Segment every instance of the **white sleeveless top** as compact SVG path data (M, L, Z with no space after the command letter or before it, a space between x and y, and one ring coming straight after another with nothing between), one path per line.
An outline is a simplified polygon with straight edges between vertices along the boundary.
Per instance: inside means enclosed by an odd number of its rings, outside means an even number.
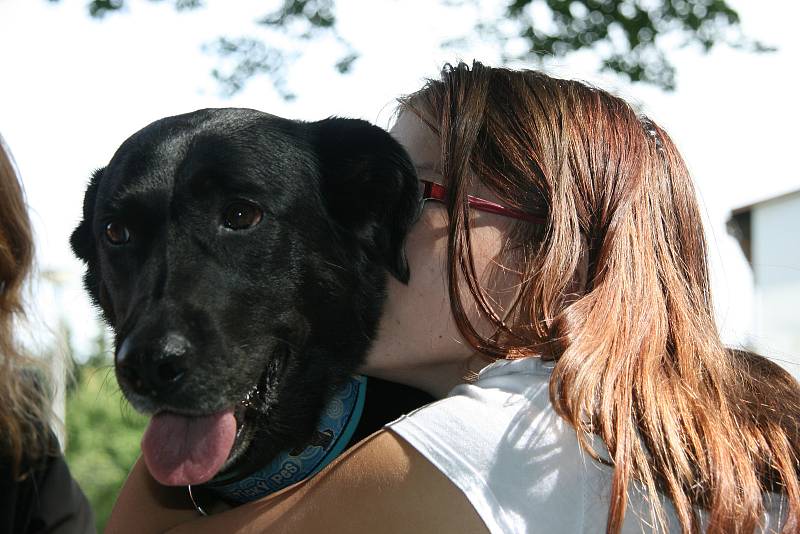
M463 491L491 533L605 533L611 483L612 469L593 460L579 445L574 428L556 414L550 402L548 388L551 366L536 357L519 360L495 362L480 372L477 382L456 386L446 398L421 408L386 426L408 442ZM649 525L650 513L641 491L632 484L629 493L629 503L622 532L629 534L655 531ZM773 496L764 502L774 512L765 516L765 523L777 531L775 518L780 516L781 499ZM671 503L664 502L670 532L680 532L679 523ZM601 445L595 449L602 454L606 449Z

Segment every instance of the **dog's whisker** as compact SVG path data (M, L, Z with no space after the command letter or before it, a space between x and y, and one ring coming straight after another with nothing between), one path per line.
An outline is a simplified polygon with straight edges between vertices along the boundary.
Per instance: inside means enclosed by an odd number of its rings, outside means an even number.
M294 350L300 350L300 347L288 340L273 334L267 334L268 339L271 339L278 342L283 344Z
M343 266L323 259L322 263L345 272L348 270Z
M300 350L299 346L284 338L268 333L264 334L266 339L276 341L280 343L285 345L294 350ZM244 352L254 346L248 342L247 344L242 344L232 347L231 350L236 351Z

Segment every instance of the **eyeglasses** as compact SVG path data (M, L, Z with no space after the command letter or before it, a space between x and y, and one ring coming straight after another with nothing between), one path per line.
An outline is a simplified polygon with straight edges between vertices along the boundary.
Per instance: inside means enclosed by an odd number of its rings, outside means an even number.
M547 218L541 214L525 212L509 207L504 206L484 199L468 195L468 205L475 210L487 212L526 221L536 224L546 224ZM437 183L425 180L419 180L423 187L422 196L420 200L420 213L425 201L430 200L442 203L446 203L446 198L447 190L445 186Z

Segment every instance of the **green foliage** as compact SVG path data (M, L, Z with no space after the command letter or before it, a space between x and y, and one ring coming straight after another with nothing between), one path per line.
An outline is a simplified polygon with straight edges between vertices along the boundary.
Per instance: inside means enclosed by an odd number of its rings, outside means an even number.
M90 500L95 513L98 532L102 532L120 488L139 453L139 444L147 419L133 411L124 400L119 390L113 373L113 369L103 351L98 351L98 355L91 358L85 363L76 366L73 382L69 388L66 409L67 446L66 457L72 473Z
M683 46L695 45L707 53L715 44L720 43L753 51L768 51L767 47L757 42L747 39L741 34L738 13L722 0L511 0L506 12L507 17L515 23L516 31L511 33L498 31L496 27L481 25L480 37L494 39L502 45L505 61L538 61L543 56L560 57L584 48L593 48L600 56L603 70L615 72L627 76L630 80L647 82L668 90L675 88L674 68L667 58L665 49L659 42L659 38L669 34L681 36ZM535 4L546 6L550 14L549 21L535 20L532 9ZM526 45L524 52L508 53L509 44L521 40Z
M286 62L295 59L293 55L287 58L286 54L266 45L261 41L255 38L243 37L231 39L224 37L220 37L213 43L206 45L205 50L217 54L221 61L220 65L212 70L211 74L219 82L223 95L231 96L242 89L250 78L259 74L272 76L274 89L286 100L291 100L295 98L295 94L288 90L285 82L285 78L281 73L287 68Z
M552 58L558 59L582 49L592 49L599 57L601 70L617 73L633 81L650 83L669 91L675 87L675 69L667 57L669 49L663 38L667 36L678 37L683 46L694 46L706 53L719 43L753 52L771 51L763 44L742 35L738 13L724 0L496 0L506 7L501 16L475 20L473 32L465 36L454 36L441 43L443 47L460 46L470 42L494 43L505 63L523 62L541 65ZM271 78L279 94L290 100L295 95L286 87L286 76L291 66L308 46L308 41L323 37L333 37L340 47L340 56L333 66L338 73L345 74L350 71L360 55L338 31L335 0L284 0L277 9L255 20L257 25L280 39L266 39L270 43L282 42L282 45L266 44L265 40L246 37L223 37L207 48L220 56L223 64L212 72L227 94L238 92L251 77L262 74ZM125 7L126 0L91 0L88 7L91 16L100 17ZM467 4L486 6L486 0L437 0L448 9L459 10ZM171 0L176 9L193 9L203 5L201 0Z
M126 0L90 0L86 6L91 16L97 18L102 18L111 13L124 9ZM174 7L178 10L192 9L203 6L203 0L172 0ZM50 2L55 3L60 0L49 0ZM164 0L150 0L156 2L160 2Z

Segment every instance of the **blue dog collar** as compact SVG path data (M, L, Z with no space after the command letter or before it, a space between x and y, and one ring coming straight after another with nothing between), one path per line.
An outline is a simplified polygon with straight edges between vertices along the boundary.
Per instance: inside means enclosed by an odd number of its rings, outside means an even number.
M280 490L316 474L340 454L351 438L359 422L364 406L367 381L366 377L355 375L331 399L321 417L311 443L301 450L284 451L272 460L268 465L245 478L230 484L208 489L218 496L228 501L242 504L253 501Z

